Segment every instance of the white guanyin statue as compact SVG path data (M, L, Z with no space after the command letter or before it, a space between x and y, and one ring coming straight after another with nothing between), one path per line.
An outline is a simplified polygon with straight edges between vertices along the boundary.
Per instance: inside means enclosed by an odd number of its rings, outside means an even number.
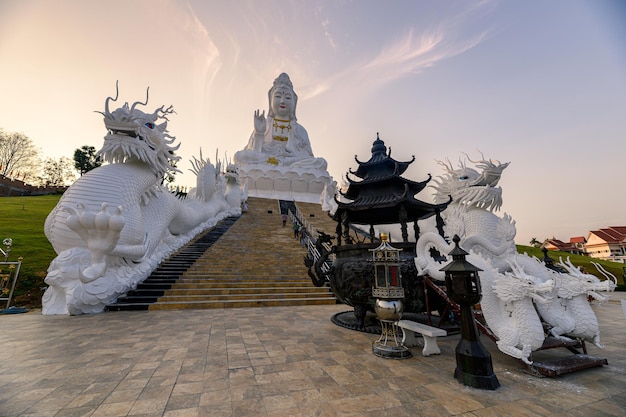
M249 196L287 199L301 201L320 202L319 197L325 186L331 182L327 169L327 163L325 159L314 156L306 129L296 119L297 96L287 73L282 73L275 80L268 93L269 109L267 116L259 110L254 111L254 129L246 147L234 154L234 161L238 168L241 179L247 182Z

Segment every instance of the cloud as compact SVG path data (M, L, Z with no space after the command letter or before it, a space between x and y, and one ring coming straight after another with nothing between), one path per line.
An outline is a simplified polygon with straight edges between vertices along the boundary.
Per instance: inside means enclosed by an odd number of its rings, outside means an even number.
M478 32L473 28L485 14L493 10L494 3L490 0L485 0L479 3L471 5L439 20L428 26L415 26L405 27L396 38L389 41L377 49L369 48L362 49L365 55L357 56L347 66L336 68L329 74L310 83L310 88L301 92L300 97L305 100L319 96L331 90L350 91L353 100L357 101L380 90L390 83L408 77L414 76L447 60L471 50L489 38L491 30L486 28ZM322 16L322 9L317 9L314 13L320 17L318 24L322 27L329 47L336 52L341 49L331 34L331 19Z
M330 24L330 20L326 17L321 23L324 33L324 35L328 43L333 50L337 49L337 44L329 29Z
M382 85L406 76L418 73L437 64L442 61L463 53L475 47L486 38L486 32L461 41L456 42L441 28L416 34L415 29L411 28L404 37L382 49L380 53L362 67L361 71L368 79L375 80L377 84Z
M400 39L385 46L372 58L352 65L321 80L317 80L313 88L302 93L300 98L309 99L318 96L331 89L340 88L344 90L350 90L353 94L366 95L378 90L391 82L419 73L445 60L461 54L477 46L487 38L488 33L484 32L461 41L456 41L443 30L439 29L417 33L415 29L411 28Z

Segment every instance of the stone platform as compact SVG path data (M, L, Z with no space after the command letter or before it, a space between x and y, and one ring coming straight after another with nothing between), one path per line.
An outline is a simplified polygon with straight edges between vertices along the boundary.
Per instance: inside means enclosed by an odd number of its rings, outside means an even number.
M129 311L77 316L42 316L39 311L0 316L3 359L0 363L0 415L5 417L48 416L152 416L180 417L185 416L452 416L475 417L506 416L551 416L574 417L626 415L626 322L620 301L626 294L614 293L610 302L594 307L600 323L605 349L588 346L590 354L606 357L609 365L555 378L540 378L524 373L517 360L500 353L488 338L481 339L493 357L494 370L501 384L497 391L486 391L465 387L453 378L455 364L454 353L459 335L438 338L441 355L422 357L420 347L412 348L414 357L401 361L378 358L371 353L371 344L379 336L345 329L330 323L330 316L349 308L338 305L199 310Z
M267 165L255 165L249 166L243 165L239 167L239 177L241 182L247 181L248 192L248 196L270 199L280 199L285 200L320 204L320 196L323 192L325 187L332 183L332 179L326 171L320 171L302 172L286 167Z

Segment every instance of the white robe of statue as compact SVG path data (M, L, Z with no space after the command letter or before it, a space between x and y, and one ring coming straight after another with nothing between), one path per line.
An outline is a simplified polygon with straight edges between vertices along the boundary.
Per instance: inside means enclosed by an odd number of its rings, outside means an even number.
M265 112L255 111L254 116L254 130L244 150L235 153L234 159L236 164L243 165L268 164L278 166L327 171L327 162L322 158L315 158L312 149L306 129L297 122L296 116L297 96L288 75L282 72L275 81L268 94L270 109L266 118Z

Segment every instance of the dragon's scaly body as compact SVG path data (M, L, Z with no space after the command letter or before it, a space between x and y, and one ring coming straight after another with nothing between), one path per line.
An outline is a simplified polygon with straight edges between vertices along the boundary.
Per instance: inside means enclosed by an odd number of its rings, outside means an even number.
M531 352L541 347L545 337L541 318L552 327L551 334L560 337L567 335L592 341L599 346L599 335L596 317L585 297L595 291L610 291L616 286L611 280L601 281L591 275L583 274L570 264L565 274L549 269L535 258L518 254L514 241L516 232L515 223L509 215L499 217L493 212L500 208L502 203L501 190L497 185L502 172L508 165L488 160L475 162L480 172L463 164L456 170L448 163L440 163L446 168L446 174L436 180L435 202L446 201L450 195L454 200L442 214L445 222L446 236L458 235L461 239L460 245L471 254L468 259L485 271L480 273L483 296L481 305L486 322L498 339L498 347L503 352L528 362ZM421 234L416 245L416 265L418 270L437 279L443 279L443 274L439 270L442 265L436 262L430 253L433 248L444 255L452 249L443 238L432 232Z
M99 312L108 304L146 278L164 257L169 255L201 231L213 225L223 217L240 213L239 204L231 206L225 199L223 186L220 192L216 185L224 182L215 168L207 159L193 160L200 192L197 198L179 199L162 185L163 177L175 169L174 164L179 158L173 153L179 146L173 146L174 138L167 133L167 117L174 110L162 106L150 115L135 107L148 103L127 104L111 112L109 108L110 96L105 103L104 121L108 131L102 148L98 154L109 163L93 170L84 175L69 188L45 221L45 233L58 255L50 265L45 281L49 286L43 298L43 314L75 314Z

